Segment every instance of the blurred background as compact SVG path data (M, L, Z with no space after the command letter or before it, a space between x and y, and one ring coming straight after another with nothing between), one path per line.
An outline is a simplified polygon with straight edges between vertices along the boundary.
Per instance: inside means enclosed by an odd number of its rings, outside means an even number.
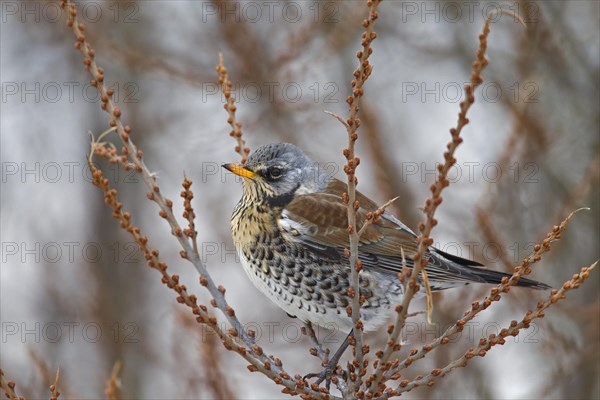
M574 216L568 231L534 269L532 277L556 287L599 257L600 164L599 125L600 3L593 1L512 1L499 3L479 1L388 1L381 4L372 62L375 71L365 86L357 151L363 161L358 169L359 189L380 203L401 196L390 210L415 230L420 212L457 115L486 13L503 6L526 20L527 30L508 15L493 19L484 84L478 89L457 159L433 235L437 248L482 262L492 269L510 271L554 225L576 208L592 208ZM207 329L196 324L144 258L110 214L86 167L90 131L97 135L107 129L108 116L100 110L98 98L57 2L2 1L0 32L1 104L1 317L0 368L17 383L17 392L30 398L46 398L58 367L64 398L100 398L115 362L121 361L122 397L144 399L283 398L279 387L261 375L248 373L242 358L225 350ZM347 115L346 101L367 7L360 1L258 1L235 2L185 1L80 1L80 17L125 120L133 129L132 136L180 216L183 209L179 194L184 171L192 181L202 255L216 282L227 287L227 297L242 321L255 329L265 350L280 357L291 373L317 372L320 363L308 354L309 341L299 333L299 324L257 292L237 262L229 230L230 215L241 194L240 182L220 168L221 163L238 160L214 70L221 49L233 83L240 119L249 148L280 141L295 143L343 180L343 148L348 140L344 128L324 111ZM410 392L409 398L599 398L600 361L599 275L596 270L586 284L555 306L528 331L438 382L434 387ZM172 270L204 303L209 301L192 266L179 258L179 247L154 203L147 201L141 176L101 164L129 211ZM502 302L479 316L452 344L429 356L412 370L414 374L445 365L484 337L519 318L547 294L514 288ZM422 314L409 320L404 338L408 349L432 339L486 293L487 287L473 286L435 294L434 325L427 325ZM342 335L319 330L328 347L337 348ZM372 349L385 344L384 331L366 335ZM412 311L424 310L424 301L414 301Z

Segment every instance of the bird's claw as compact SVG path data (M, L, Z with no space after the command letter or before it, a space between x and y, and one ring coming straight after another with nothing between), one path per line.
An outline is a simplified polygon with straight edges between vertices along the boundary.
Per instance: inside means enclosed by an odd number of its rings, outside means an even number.
M304 376L304 380L312 379L313 378L317 378L315 382L318 386L325 380L326 389L329 390L330 388L332 377L336 375L335 370L337 363L328 362L325 367L321 372L315 373L309 373Z

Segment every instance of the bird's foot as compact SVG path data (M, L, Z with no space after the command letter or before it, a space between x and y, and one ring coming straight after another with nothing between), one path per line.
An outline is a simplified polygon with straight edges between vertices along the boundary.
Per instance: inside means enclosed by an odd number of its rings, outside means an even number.
M312 379L313 378L317 378L315 382L319 386L324 380L325 382L326 388L329 392L332 380L334 383L338 380L336 371L337 365L337 360L330 360L325 364L325 368L320 372L316 373L310 373L304 376L304 380Z

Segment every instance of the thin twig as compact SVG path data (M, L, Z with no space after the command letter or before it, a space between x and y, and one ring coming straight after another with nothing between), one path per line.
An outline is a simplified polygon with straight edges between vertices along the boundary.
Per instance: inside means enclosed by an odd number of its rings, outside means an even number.
M451 326L441 335L432 341L426 344L416 351L416 349L407 357L401 361L395 362L396 366L388 369L384 375L384 380L391 379L398 379L402 370L404 370L415 362L423 358L433 350L445 344L449 343L449 338L453 335L462 331L465 325L481 312L490 307L493 302L498 302L501 298L501 293L507 293L513 285L514 287L523 275L530 275L533 265L539 262L544 254L550 250L552 243L560 239L562 235L566 230L572 217L578 212L584 209L579 209L574 211L564 220L557 226L553 226L552 229L540 243L535 245L532 253L522 260L521 264L514 267L512 275L502 279L501 283L495 286L490 290L489 295L482 300L473 302L470 309L464 312L463 317Z
M324 113L325 113L333 117L339 121L347 130L349 127L348 123L340 116L337 114L333 112L325 110Z
M25 400L25 398L17 395L15 391L16 386L15 382L11 380L7 380L4 375L4 373L2 369L0 369L0 388L2 388L5 393L6 397L12 400Z
M310 322L303 322L302 333L307 336L308 336L310 340L314 347L309 349L309 353L314 356L320 358L322 367L326 367L329 362L330 349L324 348L317 338L315 330ZM344 381L340 379L339 380L337 375L336 375L331 378L331 380L342 393L347 389L347 387Z
M173 202L162 195L155 176L147 167L142 159L143 154L130 138L131 128L123 124L121 117L121 111L112 101L113 90L106 87L103 69L97 65L95 60L96 52L88 42L84 33L85 25L77 21L77 7L68 0L61 0L61 7L67 8L67 24L73 31L77 39L75 47L84 54L84 65L93 77L91 84L99 91L102 109L110 115L109 125L115 129L124 145L119 159L129 158L135 171L141 174L145 183L151 190L146 196L160 207L159 215L168 222L174 235L182 247L181 256L191 262L200 274L200 283L207 288L212 297L211 304L220 310L233 327L227 332L221 330L215 317L208 314L206 308L197 305L197 296L188 295L186 287L178 283L179 276L166 273L167 265L158 259L158 250L147 247L148 238L140 235L140 229L130 223L131 214L121 212L122 204L118 201L116 190L109 188L107 179L103 177L102 172L90 164L94 184L103 190L107 204L113 208L113 216L121 222L121 226L129 232L146 256L149 266L160 271L163 276L163 282L179 294L178 301L190 307L200 323L206 323L215 331L227 349L236 351L250 363L249 370L259 371L277 383L284 386L283 392L289 394L299 393L321 399L325 394L307 387L305 382L299 377L293 379L284 371L280 360L266 355L256 343L253 336L245 329L236 316L234 309L227 302L224 296L225 290L214 283L199 255L195 254L192 244L179 225L172 211ZM114 151L114 147L106 146L97 143L91 148L94 153L107 155Z
M105 83L104 70L96 64L96 53L87 40L84 33L85 25L77 21L77 7L68 0L63 0L60 5L67 8L68 14L67 24L73 31L77 39L75 46L85 56L84 65L93 77L91 84L99 91L101 102L101 108L110 115L109 125L115 129L123 143L122 155L129 158L136 172L141 174L145 183L149 188L148 198L153 201L159 206L161 217L165 218L171 227L172 233L179 242L183 249L182 256L190 261L207 283L206 287L215 300L217 306L228 320L240 333L245 341L252 343L253 341L237 318L228 311L230 307L209 274L205 265L199 256L194 253L193 246L183 232L173 213L172 206L173 202L162 195L155 176L148 168L142 159L143 153L137 147L130 138L131 128L123 123L121 119L121 110L115 106L112 98L114 90L106 87Z
M304 326L302 329L302 333L309 337L310 341L315 346L309 350L310 354L314 356L319 358L322 362L322 363L326 364L329 358L330 349L324 349L316 336L315 331L312 326L311 322L303 322Z
M54 383L49 386L49 391L50 389L51 395L50 400L57 400L61 394L59 390L58 389L58 384L60 375L60 371L61 370L57 369L55 377Z
M236 113L237 107L235 104L235 98L231 92L232 84L229 78L227 69L224 65L222 52L219 52L219 60L218 64L215 68L219 75L219 82L221 89L226 101L224 107L228 114L227 122L231 127L230 136L235 138L237 142L235 150L241 157L241 162L245 163L250 152L249 148L245 146L245 142L242 136L241 123L236 120Z
M120 399L120 395L121 383L119 376L121 368L121 363L118 359L113 366L111 373L109 377L106 382L105 390L104 392L107 400L116 400Z
M488 213L481 208L477 208L476 213L476 217L479 228L483 235L486 243L496 244L500 245L502 242L499 238L495 230L492 222ZM513 264L507 255L506 249L502 245L500 252L500 260L504 266L505 271L511 271L513 267Z
M563 203L557 215L561 219L571 209L577 206L580 201L586 198L586 197L592 188L597 187L600 179L600 153L597 153L588 166L582 179L573 190L569 191L569 194Z
M373 212L368 212L366 215L366 220L363 225L358 232L359 239L368 227L370 225L377 223L380 219L381 215L383 215L387 208L400 197L396 197L388 201Z
M398 312L394 326L389 335L387 344L380 361L379 366L375 372L369 392L376 396L385 389L385 385L381 385L385 370L390 368L389 359L394 352L400 349L398 339L401 332L404 327L410 303L415 295L419 290L418 278L421 274L421 280L425 287L427 298L427 321L431 320L432 307L431 290L427 276L424 270L428 261L426 254L433 241L431 233L437 222L435 218L435 213L442 200L441 193L450 183L447 177L449 171L456 163L455 152L463 140L460 135L463 129L469 122L467 115L470 108L475 101L474 93L476 88L483 82L482 72L488 62L486 57L487 43L492 18L496 13L491 13L486 18L482 32L479 37L479 46L476 52L476 58L472 65L473 70L468 84L464 86L465 98L460 104L460 110L456 127L449 129L452 139L447 146L447 150L444 154L444 163L438 166L438 174L435 182L430 188L432 195L426 200L423 210L426 216L425 222L419 223L420 235L417 239L418 246L417 251L413 256L414 266L408 281L408 290L405 290L402 304L396 308Z
M359 158L355 156L355 144L358 137L357 130L361 124L358 116L360 99L363 95L363 85L369 77L373 69L368 60L373 50L371 44L377 36L373 29L375 22L378 17L377 8L380 2L379 0L367 0L368 18L363 20L362 49L356 55L359 61L359 66L354 72L354 78L351 83L352 89L352 95L347 97L347 102L349 106L349 117L346 123L348 138L348 147L344 149L343 153L347 161L344 170L347 175L348 193L344 194L343 199L347 206L348 214L349 249L349 262L352 273L349 294L353 299L347 310L352 318L354 337L350 339L350 343L353 347L355 358L348 372L348 379L355 383L348 388L355 394L362 384L362 380L368 360L364 360L364 353L368 352L368 347L363 348L363 323L361 319L360 308L365 298L360 294L359 275L362 265L358 257L358 249L359 239L356 212L360 206L356 198L356 188L357 180L355 175L356 169L360 162Z
M192 184L192 181L188 179L184 172L184 181L182 184L183 190L180 195L184 200L184 208L183 217L188 220L188 228L185 228L183 232L187 236L192 240L193 247L193 251L196 256L199 256L199 253L197 239L197 235L198 233L195 228L195 213L193 207L191 206L191 202L194 196L190 188Z
M482 337L477 347L468 349L461 357L453 361L444 367L435 369L423 377L410 381L406 380L402 381L397 389L392 391L388 392L390 396L397 395L423 385L431 386L435 383L436 379L441 378L455 369L466 366L471 358L477 357L484 357L493 346L505 344L505 338L509 336L517 336L522 329L528 329L531 323L534 319L543 318L545 315L544 311L549 307L559 301L566 298L566 294L569 290L576 289L588 278L591 271L598 266L599 261L595 261L591 266L581 268L580 273L576 274L558 290L554 290L546 301L537 303L536 311L528 311L520 322L513 320L510 324L508 328L502 328L497 336L495 333L490 334L488 338Z
M56 371L50 367L44 358L37 352L35 347L31 346L27 348L28 354L31 361L35 366L38 371L41 381L47 384L51 383L56 377Z

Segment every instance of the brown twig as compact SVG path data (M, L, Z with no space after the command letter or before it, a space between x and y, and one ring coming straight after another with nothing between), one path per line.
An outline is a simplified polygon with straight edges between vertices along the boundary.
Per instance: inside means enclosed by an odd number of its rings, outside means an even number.
M477 347L468 349L461 357L453 361L444 367L435 369L423 377L410 381L402 381L397 389L389 392L389 395L397 395L423 385L431 386L440 378L451 372L453 370L467 365L469 360L477 356L483 358L492 347L505 344L505 338L509 336L517 336L522 329L529 329L532 320L545 317L544 311L551 306L562 299L566 298L566 294L569 290L576 289L589 277L589 273L597 266L599 261L595 261L591 266L581 268L580 273L574 275L570 280L565 282L559 290L554 290L546 301L538 303L535 311L529 310L520 322L513 320L508 328L501 329L498 335L491 333L488 338L482 337Z
M273 72L270 54L267 53L268 49L261 41L255 29L252 29L255 24L243 16L239 19L235 18L226 18L226 3L221 0L210 0L221 14L223 19L217 24L220 31L215 33L219 38L223 40L229 50L231 55L236 58L237 64L241 66L240 71L242 75L242 79L250 79L261 82L267 80L272 77ZM230 5L237 6L241 4L230 3ZM260 59L260 63L255 61Z
M385 213L386 209L396 201L400 197L396 197L388 201L373 212L368 212L366 215L366 220L363 225L358 232L358 236L360 237L368 227L370 225L379 222L381 216Z
M15 391L16 386L15 382L11 380L7 380L4 375L4 373L2 369L0 369L0 386L3 390L5 393L6 397L12 400L25 400L25 398L17 395Z
M227 349L238 353L250 363L249 371L259 371L270 378L276 383L284 386L285 393L302 393L318 398L323 397L322 393L306 387L298 379L294 380L283 370L281 360L266 356L262 348L255 344L251 344L243 340L239 331L234 328L224 331L219 325L215 316L210 315L206 306L197 302L197 295L189 294L186 286L179 283L179 276L167 273L168 265L160 260L158 250L148 246L148 237L142 235L139 227L132 224L130 213L122 211L122 204L118 199L116 189L109 188L109 183L100 170L90 163L89 167L92 174L92 183L101 189L105 196L105 201L113 210L113 217L120 221L120 226L129 233L134 241L143 252L150 268L157 269L162 275L162 282L178 294L177 301L189 307L199 323L208 325L217 335ZM200 284L206 287L208 283L208 276L200 276ZM230 316L235 316L234 309L227 305L227 310ZM223 295L226 290L219 286L218 291ZM216 300L212 298L211 304L217 308Z
M214 77L211 72L190 63L184 63L186 67L181 67L174 63L175 59L171 57L165 52L160 53L160 50L156 46L152 48L152 53L149 53L146 48L128 46L118 42L106 35L95 38L97 48L100 49L105 56L115 63L119 62L135 73L149 75L162 79L178 83L187 87L193 87L202 90L205 88L205 84L213 81Z
M470 122L466 115L475 101L474 91L483 81L482 72L488 62L486 57L487 43L492 18L495 14L490 14L486 18L482 32L479 37L479 47L476 53L476 58L472 65L472 71L469 84L465 85L465 98L460 104L460 110L456 127L449 129L452 139L447 146L447 150L444 154L444 163L438 165L438 174L435 182L430 188L432 195L426 200L423 210L426 216L425 222L419 223L420 236L416 239L418 244L417 251L413 256L414 266L408 281L408 289L404 293L402 304L397 307L397 315L395 323L389 333L388 341L378 368L375 372L369 392L377 396L386 386L380 387L384 374L384 368L390 368L389 359L394 352L400 349L398 339L401 332L404 327L410 303L415 294L419 291L420 287L417 280L420 274L422 283L424 284L427 297L427 320L430 321L432 309L431 289L424 269L427 263L426 254L433 241L431 233L437 222L435 218L435 213L442 200L441 193L450 183L447 177L449 171L456 163L455 152L463 140L460 135L463 128Z
M226 100L224 107L228 114L227 122L231 127L230 136L235 138L237 142L235 150L241 157L241 162L245 163L250 152L249 148L245 146L245 142L242 136L241 123L237 121L235 113L237 109L235 103L235 99L231 92L232 84L229 78L227 70L223 63L223 56L221 52L219 52L219 61L216 70L219 75L219 79L218 79L221 89Z
M201 341L201 356L206 366L204 369L206 376L206 381L213 393L215 399L234 399L237 397L231 389L227 379L228 375L222 368L223 363L219 363L220 357L217 346L217 339L211 335L207 335L204 340Z
M27 348L29 358L35 366L39 374L41 381L47 384L51 382L56 376L56 371L49 367L49 366L45 359L37 352L33 346Z
M530 275L533 265L539 262L544 254L550 250L550 245L561 238L562 233L565 232L571 219L581 209L574 211L564 220L558 226L554 226L541 243L534 246L534 252L522 260L521 264L514 267L513 272L510 278L503 278L501 283L495 286L490 290L490 294L481 301L474 301L470 309L464 312L463 317L447 329L444 333L434 340L426 344L419 349L413 349L408 357L401 361L394 361L395 366L391 366L384 374L384 379L398 379L402 370L404 370L415 362L423 358L433 350L449 342L449 338L453 335L462 331L465 325L481 312L490 307L493 302L498 302L501 298L501 293L507 293L511 286L515 286L523 275Z
M248 335L237 318L229 311L230 307L216 285L213 281L200 257L194 253L193 246L184 234L175 217L172 208L173 202L162 195L154 173L149 170L142 159L143 153L134 143L130 137L132 129L121 121L121 110L115 106L112 97L114 93L113 89L109 89L105 84L104 70L96 62L96 52L88 42L84 33L85 24L78 22L76 6L68 0L63 0L60 7L67 8L67 26L71 28L77 39L75 46L84 56L84 67L89 71L93 78L91 82L92 86L96 87L100 95L102 109L110 115L109 125L116 130L123 144L120 159L129 168L142 175L145 184L149 187L148 198L156 203L160 209L159 215L166 220L171 227L172 233L183 247L182 256L191 262L207 283L206 287L216 302L217 306L228 320L240 333L245 341L250 343L254 340ZM108 149L98 143L92 143L92 147L100 147L110 151L114 151L114 146Z
M329 361L330 349L325 349L319 341L316 335L316 333L311 323L309 322L303 322L302 333L307 336L308 336L310 340L314 347L309 348L309 353L313 356L318 357L321 361L322 366L326 367ZM337 374L331 380L343 394L347 388L347 386L343 380L339 379L337 375L341 375L335 371L333 372Z
M57 400L59 397L61 393L58 389L58 384L60 375L60 371L61 370L57 369L55 377L54 383L49 386L49 391L50 389L51 395L50 400Z
M196 256L199 256L197 237L198 233L195 228L195 213L193 207L191 206L191 202L194 196L190 188L192 184L192 181L188 179L184 172L184 181L181 186L185 189L179 194L184 200L184 208L183 217L188 220L188 228L184 229L183 233L191 239L193 244L193 251Z
M362 335L363 325L360 313L360 308L365 298L360 294L359 275L362 265L358 257L358 250L359 238L356 213L360 206L356 196L356 188L357 180L355 175L356 169L360 162L360 158L355 156L355 144L358 138L357 130L361 124L358 116L360 99L363 95L363 85L371 74L373 69L368 60L373 50L371 45L377 36L373 29L378 15L377 10L380 0L367 0L368 18L363 20L362 49L356 55L359 61L359 66L354 72L354 78L351 83L352 95L347 97L347 102L349 106L349 117L346 122L348 138L348 147L344 149L343 153L347 161L344 170L347 175L348 193L344 193L343 200L347 204L348 216L349 250L349 261L352 272L351 285L349 292L352 301L348 308L353 324L353 337L350 342L354 349L355 358L348 371L348 377L354 384L349 386L353 393L357 392L362 383L362 377L365 373L368 360L364 360L364 354L367 348L363 348L363 339Z
M131 234L135 242L145 254L149 266L159 271L163 276L162 282L178 293L177 301L190 307L199 323L208 324L219 337L227 349L235 351L249 362L251 371L259 371L277 383L284 386L283 392L287 394L301 394L319 398L324 396L323 392L306 387L306 383L299 376L292 379L285 371L280 360L266 355L255 342L254 337L245 329L236 316L234 309L227 302L224 296L225 290L221 286L217 287L208 273L206 266L195 252L189 238L185 236L173 213L173 202L162 195L155 176L147 167L142 159L142 153L130 138L131 128L123 124L120 109L114 105L111 96L115 93L106 87L103 69L97 65L95 60L96 52L88 42L84 33L85 25L77 21L77 7L68 0L62 0L60 6L67 9L67 24L73 31L77 39L75 47L83 53L85 67L93 77L92 84L100 92L101 108L110 115L109 125L116 130L123 144L121 155L117 155L115 147L92 140L91 150L89 158L93 183L104 192L106 202L113 210L113 216L120 221L121 227ZM148 198L156 203L160 209L159 215L168 222L174 235L182 246L181 257L191 262L200 274L200 282L212 296L211 304L220 310L233 327L225 333L218 325L216 317L209 315L205 306L197 304L197 296L188 294L186 285L179 285L179 276L167 274L167 265L159 260L158 250L149 248L147 237L140 235L140 228L131 224L131 215L122 211L122 205L118 200L116 190L109 187L108 180L103 176L102 171L96 168L91 161L94 154L106 157L134 169L138 173L142 175L144 181L151 191L147 194Z
M121 382L119 376L121 368L121 363L118 359L114 364L109 377L106 382L106 384L104 392L107 400L119 400L121 396L120 394L121 388Z
M181 312L181 309L176 316L178 322L184 329L181 333L183 337L197 337L192 339L193 342L198 344L198 362L202 367L201 371L191 370L186 375L188 393L198 393L202 391L203 395L208 396L207 389L212 393L212 398L219 399L235 399L236 395L231 386L232 380L229 379L229 374L226 373L224 360L218 348L219 341L216 336L208 334L203 330L196 329L195 320L187 313ZM187 347L182 348L178 345L174 346L175 351L190 351ZM183 359L183 354L176 354L175 357Z

